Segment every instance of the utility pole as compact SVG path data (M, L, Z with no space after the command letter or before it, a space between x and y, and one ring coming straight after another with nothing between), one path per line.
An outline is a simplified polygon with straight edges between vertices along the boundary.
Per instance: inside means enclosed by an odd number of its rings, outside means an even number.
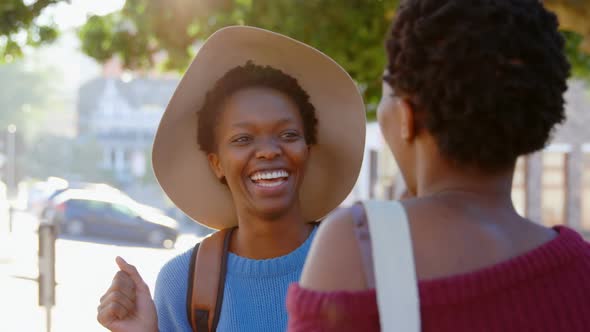
M38 228L39 242L38 262L39 266L38 286L39 294L39 306L45 307L46 319L46 331L51 332L52 326L52 309L55 304L55 254L56 228L49 218L42 221Z

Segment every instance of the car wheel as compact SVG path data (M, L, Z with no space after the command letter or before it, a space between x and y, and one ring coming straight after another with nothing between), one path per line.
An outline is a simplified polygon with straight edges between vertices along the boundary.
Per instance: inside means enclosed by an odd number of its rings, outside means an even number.
M165 239L162 244L163 247L167 249L172 249L174 246L174 240L170 239Z
M170 238L163 232L159 230L154 230L148 234L148 241L150 245L163 247L167 249L170 249L174 247L174 240Z
M83 235L85 231L84 228L84 224L79 220L75 220L75 219L68 222L66 222L65 228L66 234L74 236L79 236Z

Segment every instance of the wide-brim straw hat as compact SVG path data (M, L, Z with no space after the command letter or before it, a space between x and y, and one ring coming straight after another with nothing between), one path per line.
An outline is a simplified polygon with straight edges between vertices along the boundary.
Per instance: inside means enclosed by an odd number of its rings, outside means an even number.
M197 141L197 112L202 106L206 94L221 77L232 68L245 65L250 59L256 65L270 66L296 78L301 87L308 93L315 108L318 121L317 132L317 144L312 146L306 171L299 195L303 215L306 221L319 220L338 206L347 196L355 184L362 162L365 138L365 110L363 100L354 82L345 70L329 57L314 48L286 36L259 28L240 26L222 28L210 36L202 46L180 82L165 111L155 137L152 156L153 168L158 182L174 204L192 219L211 228L220 229L236 226L238 222L231 194L227 185L222 184L212 171L205 153L199 149Z

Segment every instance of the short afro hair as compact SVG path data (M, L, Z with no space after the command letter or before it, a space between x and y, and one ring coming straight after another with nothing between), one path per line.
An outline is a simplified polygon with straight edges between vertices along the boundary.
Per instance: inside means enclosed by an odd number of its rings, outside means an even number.
M296 79L278 69L267 66L256 65L251 60L244 65L233 68L217 81L211 90L207 92L202 108L198 111L198 133L197 138L200 149L206 153L210 153L216 151L215 132L220 116L220 109L225 101L233 94L242 89L252 87L265 87L274 89L289 96L297 106L302 118L303 123L305 140L308 145L317 144L317 120L314 107L309 100L309 95L299 84Z
M423 128L429 131L435 138L443 155L458 164L488 171L500 171L511 167L519 156L542 149L549 139L555 126L564 120L564 98L570 66L564 54L564 39L558 31L557 17L545 9L539 0L409 0L402 2L386 42L388 57L388 71L383 78L397 94L405 98L414 108L419 130Z

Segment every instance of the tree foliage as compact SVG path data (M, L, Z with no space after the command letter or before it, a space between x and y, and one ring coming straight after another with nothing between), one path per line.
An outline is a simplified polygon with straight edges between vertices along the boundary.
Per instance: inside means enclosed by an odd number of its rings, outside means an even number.
M584 37L577 33L570 31L562 31L566 39L566 50L570 62L572 67L572 73L574 77L586 79L590 79L590 54L583 50Z
M83 51L100 62L104 62L116 55L122 59L126 68L133 69L142 69L153 66L155 58L160 54L165 54L164 70L182 70L186 68L192 56L195 43L207 35L200 30L200 24L207 22L207 17L215 13L229 11L229 1L221 0L202 0L198 1L180 0L127 0L124 7L121 11L103 16L91 16L79 32Z
M22 0L2 0L0 3L0 63L6 62L10 62L22 55L22 48L26 45L35 46L54 41L58 35L58 31L55 25L38 23L38 18L44 9L51 5L67 0L37 0L28 5Z
M572 72L574 76L581 77L586 79L590 79L590 1L584 0L545 0L544 3L548 8L556 13L559 19L561 28L567 41L566 48L567 53L572 66Z
M182 71L186 69L199 41L207 37L222 26L241 24L262 27L282 33L319 48L344 66L357 81L369 106L375 105L379 94L380 76L384 64L382 41L393 16L398 0L189 0L127 0L123 10L108 15L90 17L79 32L84 52L101 63L116 55L122 59L125 67L129 69L144 69L159 66L161 70L173 70ZM58 34L54 26L38 24L38 17L44 8L64 0L1 0L0 5L0 62L19 56L24 45L37 45L54 40ZM590 78L590 1L576 0L543 0L546 5L557 13L568 40L568 53L576 75Z
M261 27L282 33L316 47L335 59L357 80L370 110L376 105L379 96L381 72L384 66L383 39L393 16L398 0L308 0L304 1L290 0L233 0L211 1L165 0L128 0L122 12L100 17L92 17L80 32L86 54L103 62L114 55L119 55L128 68L135 69L154 65L154 59L165 57L164 70L185 70L194 52L194 45L222 26L241 24ZM568 54L574 66L574 74L590 77L589 56L579 47L585 41L579 32L564 32L568 42ZM570 0L551 0L547 3L584 3L586 8L590 8L590 2ZM584 17L590 17L588 12Z
M256 26L279 32L314 46L335 59L357 80L369 104L376 104L381 82L380 77L384 65L383 48L383 39L393 16L397 0L351 0L347 1L333 0L309 0L305 1L283 0L249 0L199 1L177 0L127 0L125 7L119 12L100 17L96 16L90 18L80 31L84 51L93 58L103 62L116 54L121 58L127 68L136 69L154 65L154 60L164 57L163 70L185 70L194 54L196 44L221 27L235 24Z
M578 43L579 47L587 53L590 53L590 1L584 0L544 0L544 4L551 10L555 12L559 18L561 27L562 29L574 32L578 35L576 43Z

